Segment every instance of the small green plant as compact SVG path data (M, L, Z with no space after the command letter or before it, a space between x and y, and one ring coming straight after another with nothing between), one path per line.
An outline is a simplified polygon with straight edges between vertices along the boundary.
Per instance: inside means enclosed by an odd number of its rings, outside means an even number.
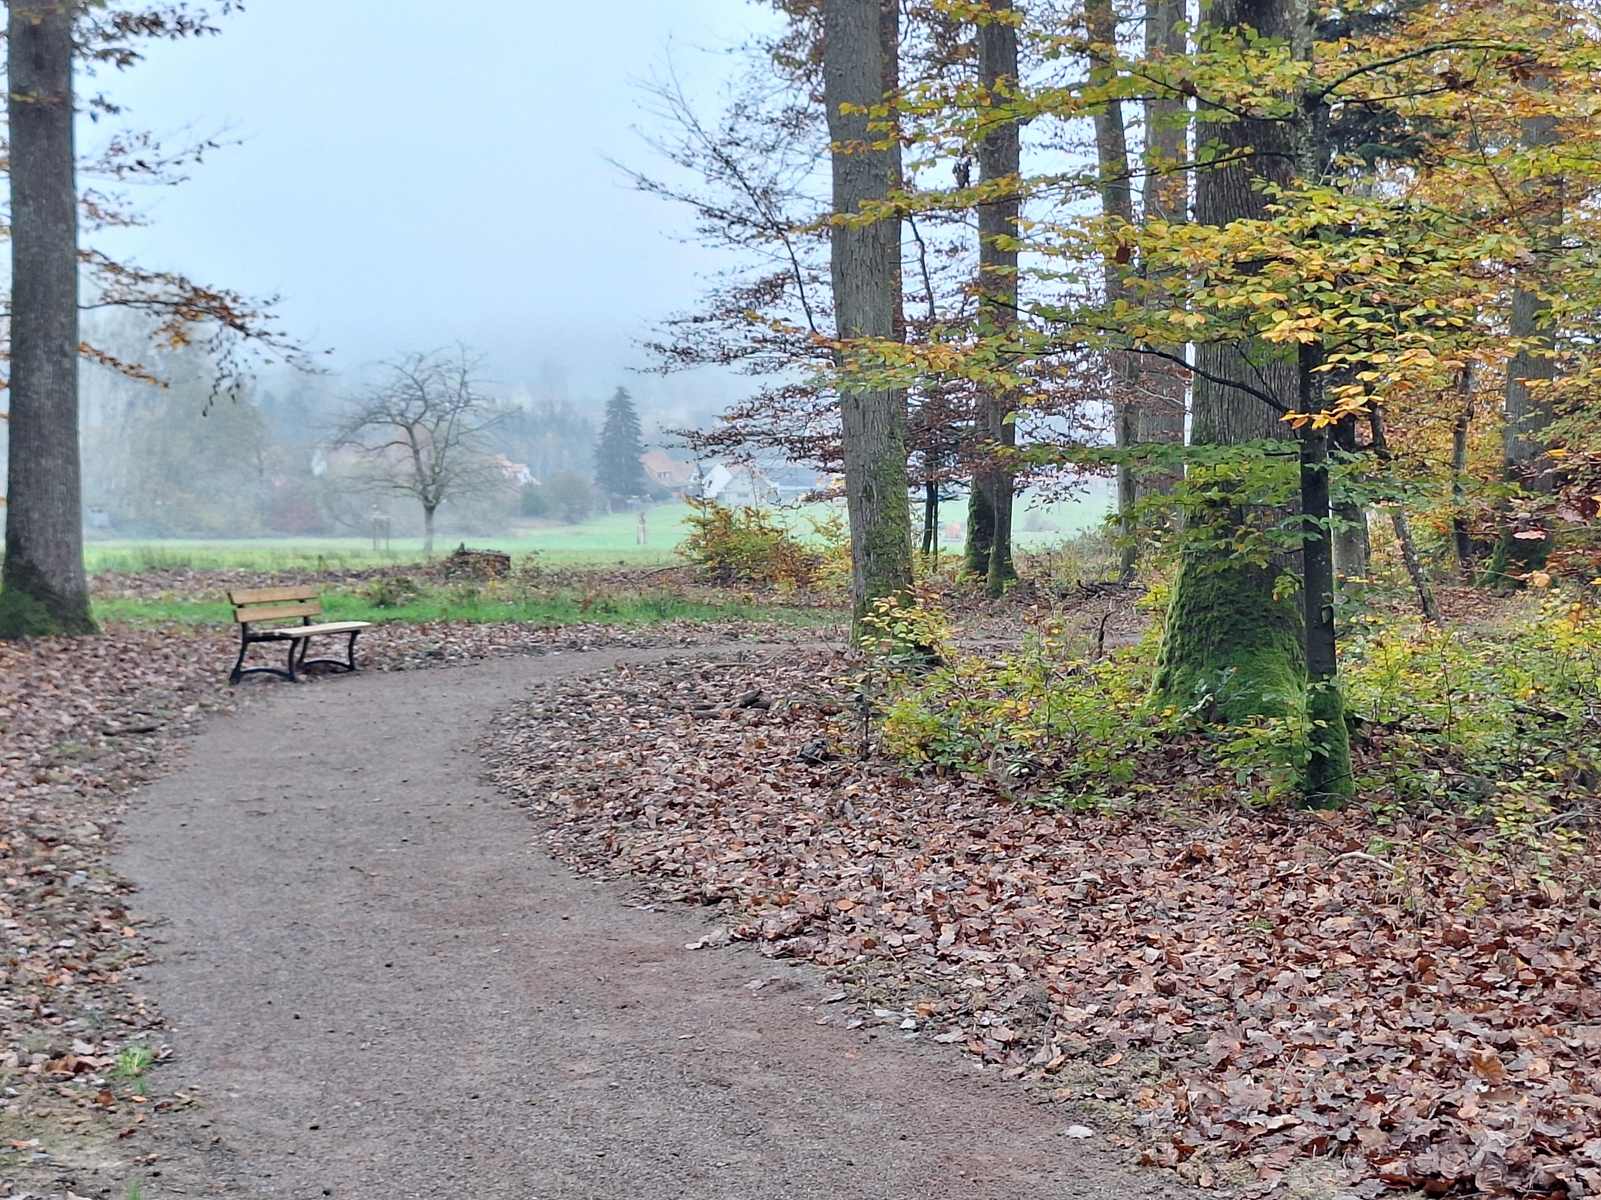
M386 575L373 580L362 593L363 598L374 607L382 609L402 607L416 598L421 592L419 585L407 575Z
M147 1044L135 1043L124 1047L118 1052L112 1073L118 1078L131 1081L140 1079L155 1061L155 1053Z

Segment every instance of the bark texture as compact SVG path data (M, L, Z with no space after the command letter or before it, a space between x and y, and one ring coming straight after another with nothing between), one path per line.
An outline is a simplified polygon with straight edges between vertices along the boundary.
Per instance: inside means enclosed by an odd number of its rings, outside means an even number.
M1145 134L1142 221L1186 222L1189 218L1190 173L1179 166L1188 160L1189 107L1183 100L1158 97L1144 101ZM1136 363L1138 400L1135 412L1135 436L1140 444L1182 444L1184 439L1187 389L1184 380L1171 364L1149 357ZM1183 0L1146 0L1145 51L1147 59L1184 56L1188 49L1183 23L1186 6ZM1144 469L1136 474L1135 498L1169 493L1182 476L1179 472ZM1183 358L1183 345L1157 347Z
M1103 216L1112 227L1130 227L1134 220L1132 189L1122 102L1112 98L1097 111L1093 120L1097 150L1099 191ZM1109 356L1110 405L1113 417L1115 446L1120 449L1132 448L1139 440L1132 355L1114 350ZM1115 51L1117 37L1116 20L1111 0L1086 0L1084 22L1091 49L1091 86L1105 86L1114 72L1104 53ZM1136 499L1136 473L1126 461L1116 467L1117 503L1120 539L1120 573L1124 579L1132 577L1137 559L1133 510ZM1103 292L1108 305L1128 295L1127 276L1129 259L1126 244L1108 253L1103 261Z
M1360 590L1370 571L1371 542L1366 509L1349 496L1336 495L1331 504L1335 520L1333 535L1333 550L1336 583L1342 591ZM1354 453L1358 448L1355 419L1346 419L1332 429L1330 440L1331 448L1346 453Z
M1018 299L1018 254L1012 244L1018 234L1020 199L1014 188L978 206L980 311L983 322L997 332L1009 331L1015 324ZM971 565L985 575L989 595L998 596L1015 577L1012 549L1013 472L1007 463L992 463L980 471L975 483L975 500L970 505ZM980 23L978 34L980 78L987 93L1004 93L1017 78L1017 31L1011 21L1013 0L987 0L986 7L993 18ZM977 151L980 184L1014 180L1020 171L1020 132L1016 120L995 120L988 128ZM985 443L1005 451L1016 446L1016 424L1007 418L1015 408L1013 397L1001 391L984 396L979 413L979 432ZM988 547L981 550L986 532Z
M903 591L910 586L911 564L906 449L906 403L903 391L847 384L840 389L846 492L852 547L852 600L858 621L874 600ZM866 108L880 103L895 73L897 13L893 0L824 0L824 89L831 143L833 212L838 216L858 213L863 203L887 198L900 179L900 152L897 140L870 129L866 113L840 111L843 105ZM900 221L834 223L831 230L831 275L839 339L896 337L900 323Z
M9 5L8 40L12 295L11 299L10 428L4 571L0 594L0 636L93 633L83 561L78 396L78 283L72 28L77 5L56 0L15 0Z
M1296 599L1277 595L1284 564L1254 565L1229 557L1225 544L1229 530L1246 520L1242 506L1221 503L1189 529L1166 623L1154 693L1156 702L1186 709L1209 695L1217 718L1231 722L1254 715L1292 716L1302 711L1306 699L1303 613ZM1198 370L1192 386L1191 444L1222 445L1287 436L1286 426L1267 404L1226 384L1238 379L1289 403L1299 393L1299 364L1260 344L1197 344L1194 355ZM1220 144L1223 159L1240 153L1242 159L1196 172L1196 219L1214 226L1262 215L1266 200L1252 185L1259 177L1286 184L1294 177L1294 148L1290 122L1255 119L1209 122L1203 107L1198 122L1198 142ZM1268 37L1290 38L1292 21L1282 0L1216 0L1207 11L1210 28L1227 32L1249 27Z
M1540 495L1553 491L1555 482L1548 452L1548 428L1552 418L1549 390L1541 386L1555 378L1555 330L1538 280L1530 280L1514 292L1508 332L1512 338L1532 342L1531 348L1519 350L1508 364L1504 396L1504 464L1507 481ZM1527 203L1522 218L1531 233L1531 249L1537 256L1555 235L1563 214L1563 187L1561 178L1531 178L1523 187ZM1491 565L1491 576L1509 584L1544 563L1551 549L1550 538L1519 538L1510 522L1502 530ZM1531 150L1555 144L1559 135L1555 116L1543 114L1526 118L1520 123L1520 143ZM1537 75L1530 84L1536 92L1549 90L1549 80Z

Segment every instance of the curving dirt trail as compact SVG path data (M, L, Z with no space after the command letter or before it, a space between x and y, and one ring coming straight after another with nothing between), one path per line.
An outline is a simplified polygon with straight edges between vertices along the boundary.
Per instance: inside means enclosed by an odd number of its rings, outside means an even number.
M716 655L679 649L518 658L435 672L375 673L301 686L282 685L207 728L192 746L187 766L135 798L119 868L141 885L140 910L165 920L163 961L145 979L173 1025L174 1062L159 1068L159 1088L196 1087L206 1103L195 1115L166 1119L170 1156L147 1173L146 1196L417 1198L788 1200L1145 1197L1174 1191L1172 1176L1135 1172L1066 1132L1064 1119L951 1055L817 1022L828 987L814 971L779 966L741 949L687 952L706 927L692 912L635 910L613 887L576 879L541 853L526 818L482 784L474 743L492 712L541 679L650 659Z

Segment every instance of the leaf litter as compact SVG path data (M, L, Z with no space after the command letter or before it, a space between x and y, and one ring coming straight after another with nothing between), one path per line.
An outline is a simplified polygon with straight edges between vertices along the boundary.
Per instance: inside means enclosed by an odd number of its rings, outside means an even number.
M115 1143L120 1163L150 1158L152 1145L140 1137L158 1115L190 1103L187 1094L146 1095L116 1074L117 1054L131 1046L149 1046L158 1063L172 1050L163 1015L138 984L138 971L157 951L157 932L138 909L133 887L108 865L130 796L138 787L177 768L185 751L183 741L204 717L290 685L259 677L233 689L225 681L238 646L233 629L112 625L100 637L0 642L0 1195L29 1189L43 1179L55 1189L61 1173L93 1157L92 1140ZM365 670L403 670L465 664L491 657L747 641L754 645L797 638L802 632L748 622L674 623L643 628L443 622L378 625L364 634L357 654Z
M674 661L546 685L499 720L490 743L496 780L543 822L550 851L581 870L643 878L663 897L720 908L727 933L772 957L812 961L888 1011L1056 1101L1109 1105L1131 1115L1139 1157L1205 1185L1236 1179L1262 1191L1290 1184L1309 1163L1332 1169L1346 1191L1369 1197L1393 1189L1580 1197L1601 1195L1601 926L1594 872L1558 884L1496 854L1484 829L1441 813L1379 821L1372 813L1263 813L1242 805L1101 816L1019 804L989 781L934 773L910 777L894 764L858 758L848 695L831 690L845 668L839 655L799 652L751 664ZM754 689L770 699L764 708L738 702Z

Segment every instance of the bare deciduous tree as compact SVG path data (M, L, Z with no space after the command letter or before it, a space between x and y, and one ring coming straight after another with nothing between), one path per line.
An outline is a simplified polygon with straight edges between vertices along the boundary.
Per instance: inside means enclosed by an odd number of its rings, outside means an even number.
M488 432L508 414L483 392L479 371L482 358L463 346L452 350L412 353L384 365L384 378L351 402L334 438L334 448L357 451L367 468L362 483L374 490L409 496L421 506L424 520L425 554L432 554L435 516L441 503L485 490L503 476L489 455Z

